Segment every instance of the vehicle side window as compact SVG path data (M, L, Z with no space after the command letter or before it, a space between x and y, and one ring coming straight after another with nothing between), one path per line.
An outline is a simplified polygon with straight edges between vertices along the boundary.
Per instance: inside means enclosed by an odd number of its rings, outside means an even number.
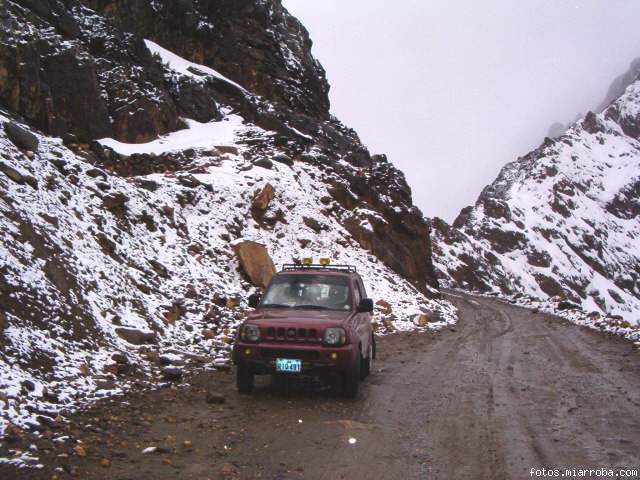
M357 280L353 282L354 286L354 297L356 306L359 305L361 298L363 298L361 294L360 287Z
M357 283L361 298L368 298L366 291L366 290L362 281L362 279L358 278L357 281Z

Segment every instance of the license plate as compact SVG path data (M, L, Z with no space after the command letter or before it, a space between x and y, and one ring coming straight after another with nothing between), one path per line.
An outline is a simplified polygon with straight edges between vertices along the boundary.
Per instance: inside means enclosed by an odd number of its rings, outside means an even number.
M276 371L281 372L300 373L302 369L302 364L301 360L297 359L290 359L276 358Z

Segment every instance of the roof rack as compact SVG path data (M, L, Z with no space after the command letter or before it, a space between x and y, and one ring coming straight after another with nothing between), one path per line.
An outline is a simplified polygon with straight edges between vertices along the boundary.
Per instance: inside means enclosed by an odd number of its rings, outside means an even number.
M344 271L352 273L356 273L357 271L355 266L351 265L329 264L331 265L311 264L306 265L300 264L284 264L281 271L291 271L312 270L335 271Z

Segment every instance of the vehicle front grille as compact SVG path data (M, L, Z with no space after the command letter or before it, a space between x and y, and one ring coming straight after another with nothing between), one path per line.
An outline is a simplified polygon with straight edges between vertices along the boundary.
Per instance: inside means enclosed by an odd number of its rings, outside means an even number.
M268 327L266 330L266 338L270 340L283 341L316 342L320 340L317 334L317 330L313 328L307 329L308 328L280 327Z
M261 353L263 357L271 359L281 358L294 359L298 359L308 361L313 361L319 359L319 352L312 350L279 349L267 348L262 348Z

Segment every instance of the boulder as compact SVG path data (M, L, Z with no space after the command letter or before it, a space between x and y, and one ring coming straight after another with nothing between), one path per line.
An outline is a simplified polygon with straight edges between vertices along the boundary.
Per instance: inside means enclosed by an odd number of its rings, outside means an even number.
M119 336L126 341L134 345L140 345L152 343L156 343L156 336L155 332L149 331L143 331L138 329L126 327L119 327L115 329L115 330L118 335Z
M567 300L564 300L559 302L557 306L558 310L576 310L582 308L578 305L574 303Z
M3 162L0 162L0 172L4 173L8 177L13 181L21 185L27 184L34 188L37 188L38 184L37 180L32 176L26 173L20 171Z
M177 177L178 182L182 185L188 188L196 188L203 184L195 176L191 174L186 174L188 175L181 175Z
M414 317L413 321L414 325L418 326L419 327L424 327L428 324L429 320L428 316L424 314L419 314Z
M180 302L174 302L171 307L171 308L164 312L164 319L166 324L172 325L182 316L184 312L184 308Z
M98 168L90 168L84 173L90 177L95 178L99 177L103 179L103 180L107 180L108 176L107 176L106 172Z
M213 330L211 329L206 328L202 330L202 336L206 339L211 339L215 338L215 334Z
M169 353L167 354L163 354L159 355L159 361L161 365L170 366L170 365L175 366L181 366L185 364L184 359L178 355Z
M115 352L117 353L112 354L111 359L118 364L124 365L128 365L129 361L128 357L124 354L119 352Z
M158 189L160 185L156 182L152 180L148 179L140 178L136 178L135 183L140 187L153 192L157 190Z
M239 260L241 268L250 280L253 285L265 288L275 273L275 267L264 245L251 241L242 241L232 246Z
M129 199L126 195L120 192L116 192L106 195L103 199L103 203L104 207L110 210L118 209L123 207Z
M27 379L21 382L22 391L25 392L33 392L35 389L35 383L32 381Z
M266 158L261 158L254 161L252 165L260 167L267 169L272 169L273 167L273 162L270 160Z
M147 261L157 275L163 278L169 278L169 272L166 266L154 259L151 259Z
M288 155L284 154L277 154L272 157L272 160L277 162L282 163L288 166L293 166L293 160Z
M256 192L253 198L252 203L252 208L262 211L266 211L270 203L273 200L275 192L274 187L268 182L262 189Z
M601 315L600 312L596 311L592 311L588 313L587 318L594 321L596 320L600 320L601 319Z
M313 218L307 217L303 217L303 223L312 230L317 233L318 233L323 230L327 230L327 226L321 223L317 220Z
M176 367L163 367L161 371L164 379L171 381L178 381L182 379L183 373L183 369Z
M37 136L27 130L14 122L6 122L4 125L4 130L7 136L18 148L29 151L37 151L39 143Z
M381 310L383 314L388 315L392 313L392 308L390 304L384 300L382 299L381 299L376 302L376 304Z

